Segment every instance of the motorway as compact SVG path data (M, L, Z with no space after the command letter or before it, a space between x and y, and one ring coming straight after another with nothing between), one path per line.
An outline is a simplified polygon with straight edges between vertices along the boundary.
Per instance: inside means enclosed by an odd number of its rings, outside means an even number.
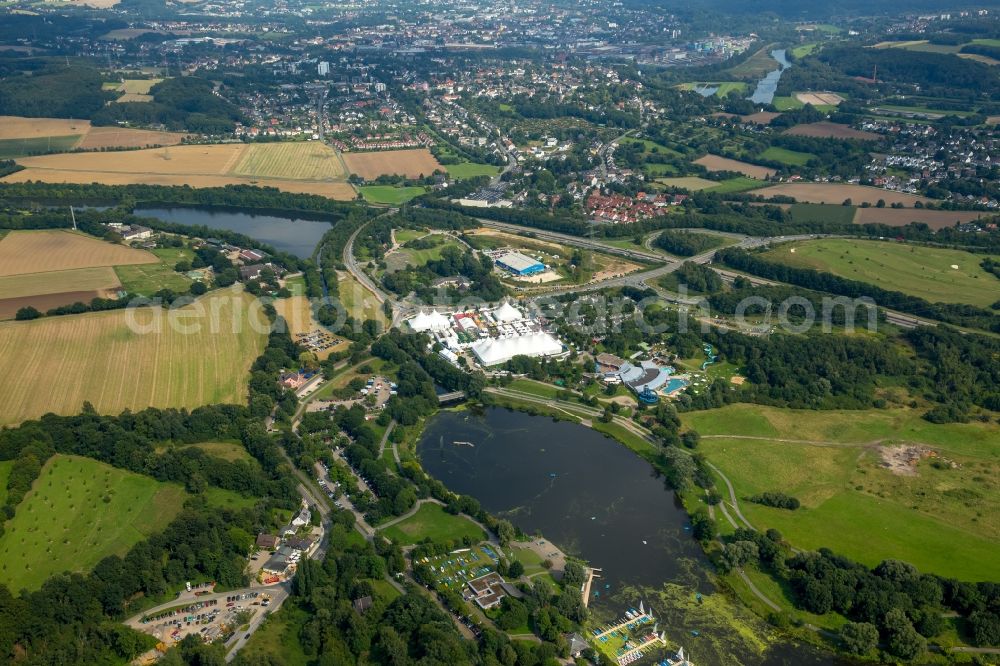
M696 304L699 299L687 299L662 290L656 284L657 279L679 269L683 263L710 264L714 259L718 248L685 259L676 259L651 251L651 244L660 231L649 236L644 242L644 250L616 247L588 238L480 218L475 219L485 227L518 234L530 234L535 238L602 252L657 265L653 268L597 282L553 289L529 298L542 299L572 293L580 293L627 286L643 289L653 289L667 300L688 305ZM449 306L413 304L397 300L380 288L359 266L353 255L354 240L365 227L360 227L349 239L344 250L344 264L356 279L382 302L388 300L393 306L393 326L420 310L450 310ZM734 247L749 249L766 246L770 244L838 236L818 234L806 234L770 237L753 237L735 233L711 231L715 234L738 240ZM887 322L903 328L914 328L921 325L935 326L938 322L883 308ZM782 283L711 266L725 281L730 283L737 277L745 277L754 286L774 286Z

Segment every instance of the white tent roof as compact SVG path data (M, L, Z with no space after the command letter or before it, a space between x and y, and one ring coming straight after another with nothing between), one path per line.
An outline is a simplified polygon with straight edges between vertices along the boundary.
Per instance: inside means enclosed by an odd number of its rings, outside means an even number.
M494 318L499 322L506 322L515 321L523 319L523 315L506 300L501 306L496 309L493 313Z
M408 322L411 328L417 332L422 332L430 330L435 331L445 330L450 328L450 323L448 318L436 312L432 312L428 314L421 312Z
M538 332L523 336L500 339L488 339L477 342L472 345L472 350L481 364L485 366L491 366L506 362L515 356L521 355L533 357L554 355L562 353L563 349L562 344L555 338L547 333Z

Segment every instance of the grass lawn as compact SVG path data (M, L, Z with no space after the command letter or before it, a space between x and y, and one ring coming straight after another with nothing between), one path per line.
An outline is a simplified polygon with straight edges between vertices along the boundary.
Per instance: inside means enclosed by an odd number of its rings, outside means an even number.
M807 43L793 48L791 51L791 55L795 58L802 58L812 53L820 44L815 43Z
M178 248L158 248L151 251L161 260L160 263L116 266L114 269L125 291L133 295L151 296L158 291L165 288L179 293L188 291L193 281L184 275L175 271L174 267L181 259L190 261L194 256L190 250Z
M425 229L398 229L394 230L395 241L399 244L405 244L405 243L427 235L428 231Z
M816 157L809 153L800 152L772 146L766 149L760 156L761 158L779 162L786 165L795 166L803 166L811 159Z
M738 177L722 181L715 186L707 189L707 191L723 194L741 192L765 187L769 184L764 181L743 176Z
M719 182L695 176L683 176L685 177L659 178L655 181L669 187L673 187L682 188L693 192L717 187Z
M264 622L241 650L240 654L251 663L269 663L268 660L288 666L305 666L312 662L303 650L298 635L301 628L309 618L307 612L300 609L292 603L286 603L276 613L270 614Z
M7 500L7 484L13 465L13 461L0 461L0 506L5 505Z
M779 111L786 111L799 109L804 107L803 103L793 96L775 96L772 101L772 105Z
M425 188L420 186L400 187L388 185L369 185L359 187L359 190L366 201L370 203L396 205L404 203L426 192Z
M682 421L702 434L701 451L731 479L745 515L758 529L777 528L796 547L814 549L826 547L872 566L889 557L904 560L924 571L966 580L994 580L1000 573L1000 562L994 557L1000 537L1000 526L994 518L1000 505L1000 427L994 424L931 424L921 419L918 410L806 411L734 404L725 408L687 414ZM901 443L921 444L931 448L949 463L939 469L923 459L909 476L895 474L882 466L879 447ZM744 501L746 496L765 491L780 491L799 498L803 507L796 511L775 509Z
M459 542L465 537L482 540L485 536L480 528L463 516L455 516L445 512L441 506L432 503L422 504L414 515L396 524L382 530L382 534L401 546L416 544L428 538L436 542Z
M445 168L451 177L457 179L463 179L481 176L488 176L492 177L500 173L502 167L486 164L480 164L468 162L446 165Z
M648 163L643 163L640 168L645 174L647 176L651 178L670 177L676 176L680 171L672 164Z
M254 460L247 450L239 442L205 442L191 445L184 448L195 448L200 449L209 455L229 461L243 460L248 461Z
M549 399L554 399L561 389L556 386L528 379L515 379L507 388Z
M372 293L364 287L349 273L345 271L338 271L338 292L341 302L349 315L361 321L372 319L381 322L385 322L385 315L381 304Z
M236 510L252 508L256 505L257 499L250 497L246 497L235 492L209 485L204 494L209 505L221 508Z
M732 77L740 79L759 78L772 71L778 68L779 65L775 59L771 57L770 52L775 48L776 44L770 44L764 46L745 60L727 70L727 73Z
M163 529L181 510L186 494L180 486L162 483L148 477L121 470L88 458L56 454L47 461L29 493L17 508L14 518L5 525L6 532L0 540L0 581L13 590L38 588L51 575L64 571L87 571L105 557L112 554L123 555L136 543Z
M779 246L765 254L768 258L788 265L825 271L846 278L875 284L883 288L902 292L934 302L963 303L986 307L995 302L1000 291L1000 281L979 266L985 256L957 250L930 248L896 242L837 239L825 239Z

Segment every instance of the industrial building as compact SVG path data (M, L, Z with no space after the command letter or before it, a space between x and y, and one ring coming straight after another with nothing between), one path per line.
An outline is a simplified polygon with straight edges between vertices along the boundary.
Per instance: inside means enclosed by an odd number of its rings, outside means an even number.
M509 272L519 276L528 276L537 274L546 271L545 265L538 261L520 253L511 251L502 254L494 258L495 263L501 268Z

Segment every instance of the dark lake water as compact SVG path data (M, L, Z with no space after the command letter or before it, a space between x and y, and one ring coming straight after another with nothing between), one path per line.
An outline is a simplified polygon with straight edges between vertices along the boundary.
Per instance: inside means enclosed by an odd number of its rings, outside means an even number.
M428 423L417 449L423 468L453 491L475 497L489 513L508 518L526 533L540 532L564 551L604 570L594 589L600 593L590 601L593 612L608 619L642 600L652 607L669 639L690 651L697 666L768 665L829 665L846 663L811 648L777 641L766 624L716 590L707 573L710 564L689 532L687 516L649 464L613 440L583 426L499 408L479 411L441 412ZM454 441L473 442L473 447L453 445ZM705 595L699 604L695 594Z
M784 71L792 65L786 59L786 51L783 49L772 50L770 55L777 61L779 68L768 73L764 78L759 81L755 90L749 99L755 103L764 104L770 104L773 100L780 79Z
M287 252L301 258L307 258L311 256L321 238L332 227L328 222L233 210L225 210L191 207L176 207L154 208L136 208L135 214L187 225L199 225L238 232L271 246L280 251Z

